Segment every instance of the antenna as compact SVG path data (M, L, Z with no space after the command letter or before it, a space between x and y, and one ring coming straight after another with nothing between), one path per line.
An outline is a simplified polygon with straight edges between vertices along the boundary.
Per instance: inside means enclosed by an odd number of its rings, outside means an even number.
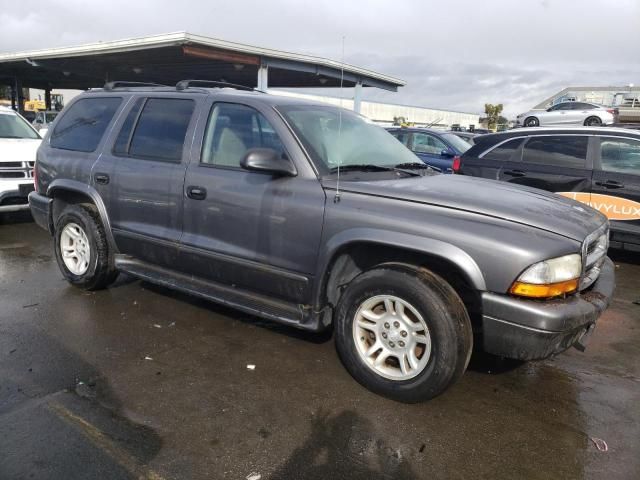
M341 135L342 119L343 97L344 64L345 37L343 34L342 39L342 47L341 66L340 89L340 102L339 117L338 140L338 154L339 152L338 161L337 172L336 193L334 199L334 203L338 203L340 200L340 168L342 161L342 150Z

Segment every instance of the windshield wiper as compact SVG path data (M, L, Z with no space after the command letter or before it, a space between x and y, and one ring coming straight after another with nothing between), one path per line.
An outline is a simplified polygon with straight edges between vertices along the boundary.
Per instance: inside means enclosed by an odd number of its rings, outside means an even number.
M443 169L431 165L420 162L410 162L408 163L402 163L395 166L395 168L408 169L416 168L417 169L421 169L432 170L441 173Z
M395 166L394 167L371 164L352 164L350 165L343 165L334 167L330 169L330 173L337 173L338 169L342 172L347 171L389 171L400 172L412 176L421 176L420 174L412 171L402 169Z

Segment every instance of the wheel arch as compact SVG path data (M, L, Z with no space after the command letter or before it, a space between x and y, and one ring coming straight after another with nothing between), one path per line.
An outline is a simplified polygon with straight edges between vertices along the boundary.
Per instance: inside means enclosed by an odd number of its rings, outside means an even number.
M113 235L111 230L111 226L105 205L100 195L95 188L84 183L73 180L63 179L55 179L48 187L46 193L48 197L53 199L51 213L51 224L55 225L56 220L66 205L75 204L90 204L94 206L98 213L103 226L105 230L106 237L110 247L117 253L117 249Z
M327 248L321 256L314 297L314 303L318 310L335 308L347 284L360 273L382 264L393 264L427 268L448 281L461 297L470 314L479 308L478 304L479 300L478 292L486 290L485 279L479 267L471 256L455 245L439 240L413 235L367 229L358 229L340 234L328 242Z

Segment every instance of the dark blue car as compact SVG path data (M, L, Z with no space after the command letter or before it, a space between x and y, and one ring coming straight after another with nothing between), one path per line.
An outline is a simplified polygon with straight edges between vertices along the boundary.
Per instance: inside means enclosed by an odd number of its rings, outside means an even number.
M443 132L422 128L408 128L396 127L387 129L389 132L414 153L425 163L438 168L444 173L452 173L455 159L459 162L459 157L472 146L451 132Z

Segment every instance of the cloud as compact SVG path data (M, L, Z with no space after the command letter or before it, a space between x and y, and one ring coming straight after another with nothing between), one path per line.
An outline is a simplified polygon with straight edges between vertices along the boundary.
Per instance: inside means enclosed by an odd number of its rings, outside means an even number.
M62 46L183 30L223 39L340 59L341 39L345 36L345 60L350 63L398 77L409 83L396 94L367 88L366 98L392 102L481 113L484 103L504 103L507 115L512 116L538 103L543 99L569 85L600 85L640 83L640 67L635 60L640 39L640 3L635 0L585 0L578 2L547 0L529 2L506 0L453 0L446 2L431 0L409 0L390 2L386 0L306 2L295 0L237 0L230 2L203 0L188 0L178 3L168 0L152 0L99 2L87 0L49 0L45 7L37 0L23 0L0 12L0 50L7 52Z

